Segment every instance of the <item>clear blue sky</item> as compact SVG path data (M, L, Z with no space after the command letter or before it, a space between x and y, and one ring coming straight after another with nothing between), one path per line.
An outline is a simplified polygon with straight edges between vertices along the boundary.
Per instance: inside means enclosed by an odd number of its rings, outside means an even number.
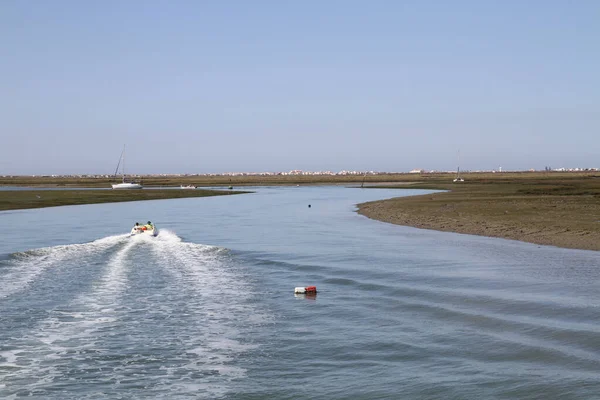
M127 145L127 171L134 173L197 173L234 171L345 170L407 171L414 168L455 170L459 148L462 169L522 169L552 167L600 167L600 0L520 1L401 1L327 1L115 1L0 1L0 174L113 173L123 145Z

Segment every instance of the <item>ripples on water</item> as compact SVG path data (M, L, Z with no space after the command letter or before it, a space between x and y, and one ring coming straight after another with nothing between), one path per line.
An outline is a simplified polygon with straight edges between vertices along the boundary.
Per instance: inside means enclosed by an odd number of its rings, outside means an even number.
M163 230L158 238L115 236L84 244L51 247L14 254L2 263L2 335L5 339L0 350L0 393L61 398L83 398L102 395L119 397L126 393L139 393L132 396L170 397L188 393L221 396L228 380L244 378L246 371L234 362L241 353L253 347L244 337L245 331L267 319L248 300L250 290L246 279L226 250L210 246L182 242L175 234Z
M131 398L187 398L276 399L306 397L367 399L424 398L588 399L600 397L599 253L552 248L514 242L398 227L369 220L352 212L353 204L376 197L373 191L350 192L342 188L325 188L314 191L293 192L289 189L261 196L185 203L178 215L173 210L183 203L152 202L155 211L162 207L172 221L191 219L201 223L200 231L181 224L181 234L164 228L157 238L113 236L80 244L57 245L9 253L0 258L0 398L31 396L42 399ZM318 296L293 295L294 286L318 285ZM305 208L308 201L314 205L309 213ZM73 226L71 235L81 233Z

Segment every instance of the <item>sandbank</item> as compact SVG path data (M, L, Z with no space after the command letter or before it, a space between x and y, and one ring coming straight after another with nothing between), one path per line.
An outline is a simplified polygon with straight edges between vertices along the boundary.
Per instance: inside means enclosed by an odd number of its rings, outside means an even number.
M600 179L594 178L581 181L545 181L528 182L522 181L487 183L476 182L443 187L451 191L418 196L403 197L360 204L358 212L370 218L389 223L427 229L502 238L558 247L600 251Z

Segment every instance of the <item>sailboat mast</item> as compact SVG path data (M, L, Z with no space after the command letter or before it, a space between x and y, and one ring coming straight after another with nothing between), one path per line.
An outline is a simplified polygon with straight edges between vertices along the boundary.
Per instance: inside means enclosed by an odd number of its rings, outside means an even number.
M124 144L122 155L122 162L123 166L122 173L123 173L122 180L124 184L125 182L125 150L125 146Z
M119 168L121 165L123 160L124 154L124 148L121 154L115 171L114 176L116 178L118 174Z

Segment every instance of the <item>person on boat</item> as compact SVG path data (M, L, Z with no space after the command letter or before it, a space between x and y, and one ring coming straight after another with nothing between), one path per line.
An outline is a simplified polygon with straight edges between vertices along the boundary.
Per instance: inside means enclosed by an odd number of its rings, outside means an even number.
M137 221L135 224L135 229L138 230L142 230L142 225L141 227Z
M152 221L148 221L146 225L145 226L146 228L151 230L152 228L153 230L153 226L151 222Z

